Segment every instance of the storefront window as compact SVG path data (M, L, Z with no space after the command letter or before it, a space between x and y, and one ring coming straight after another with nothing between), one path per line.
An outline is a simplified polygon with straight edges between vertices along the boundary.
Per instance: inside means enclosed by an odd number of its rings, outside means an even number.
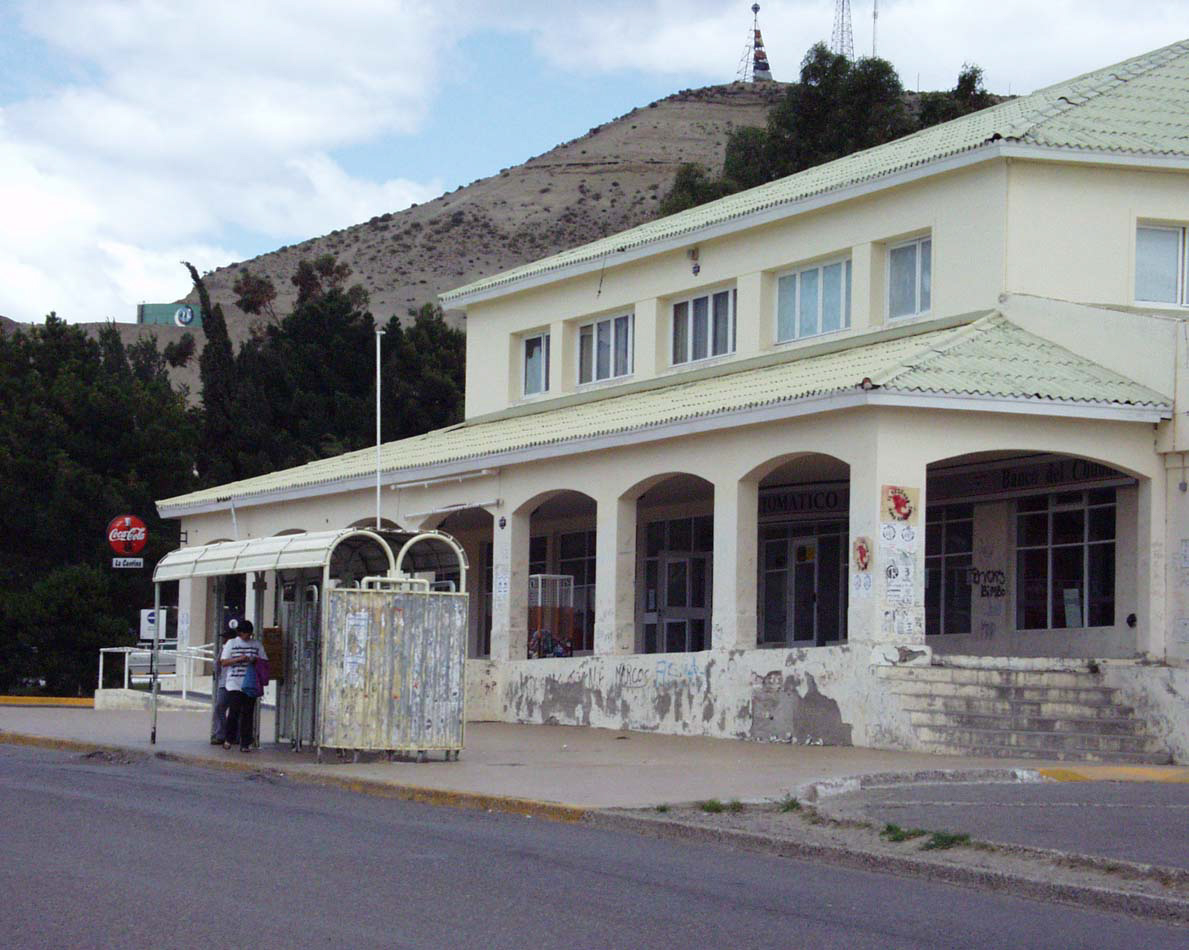
M709 628L710 612L711 559L713 548L713 518L708 516L651 522L645 529L644 583L642 592L643 652L693 652L710 648Z
M592 651L594 646L595 589L596 577L596 532L591 530L560 534L558 541L559 554L558 574L573 576L574 620L573 651Z
M926 518L926 635L971 633L971 592L970 573L972 568L973 534L973 505L951 505L928 508Z
M763 644L825 644L845 640L847 601L847 526L845 522L801 523L766 525L760 531L760 609L759 642Z
M1017 503L1016 531L1017 545L1017 629L1055 629L1112 626L1115 621L1115 535L1116 501L1115 488L1082 492L1069 492L1023 499Z

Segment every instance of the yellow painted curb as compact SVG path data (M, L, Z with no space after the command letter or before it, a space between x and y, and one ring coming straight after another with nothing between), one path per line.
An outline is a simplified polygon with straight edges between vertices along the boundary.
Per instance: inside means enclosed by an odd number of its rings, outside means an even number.
M1177 766L1143 766L1105 765L1086 765L1075 768L1042 768L1037 770L1042 777L1061 782L1114 781L1145 783L1189 783L1189 767Z
M77 697L14 696L0 695L0 706L19 706L60 707L93 708L94 704L93 698Z
M554 821L571 823L585 820L590 810L581 806L522 798L432 788L326 774L317 774L303 770L288 770L241 760L227 760L190 754L118 746L73 739L38 736L28 734L0 731L0 743L51 749L86 752L101 751L138 754L176 763L243 773L280 774L289 779L306 784L330 787L359 794L426 804L527 815Z

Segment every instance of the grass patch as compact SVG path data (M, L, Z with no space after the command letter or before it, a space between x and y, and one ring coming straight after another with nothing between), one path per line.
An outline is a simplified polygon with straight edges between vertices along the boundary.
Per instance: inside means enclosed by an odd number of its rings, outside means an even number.
M724 812L727 808L719 799L709 799L699 803L700 809L706 813L717 814Z
M777 801L778 812L785 813L800 811L802 806L798 800L790 794L785 794L782 798Z
M941 831L932 833L929 839L922 846L921 850L944 850L956 846L969 844L970 840L969 834L963 833L953 833Z
M725 810L731 813L741 813L744 809L743 804L737 799L733 799L725 805Z
M904 829L898 825L889 823L885 825L880 834L880 837L890 842L898 843L922 837L930 833L926 830L918 828L910 829Z
M671 807L667 804L660 804L655 806L655 810L659 813L668 813Z

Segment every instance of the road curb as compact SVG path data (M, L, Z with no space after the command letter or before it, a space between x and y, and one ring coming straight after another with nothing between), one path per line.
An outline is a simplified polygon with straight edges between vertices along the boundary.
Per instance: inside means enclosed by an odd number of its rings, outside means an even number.
M85 697L59 697L0 695L0 706L21 707L56 708L77 708L90 709L94 708L94 699Z
M850 869L892 874L971 887L1047 902L1056 902L1189 926L1189 901L1117 889L1059 882L987 868L956 866L918 859L908 855L890 855L872 851L708 826L614 811L592 811L586 820L589 825L610 830L628 831L649 836L723 845L780 857L813 861Z
M566 823L577 823L587 818L590 810L580 806L524 798L447 790L344 776L313 774L300 769L285 769L259 765L251 761L223 760L191 754L70 739L0 731L0 743L82 753L99 752L137 755L174 763L245 774L253 773L265 776L279 776L299 783L343 790L377 797L459 808L517 814Z

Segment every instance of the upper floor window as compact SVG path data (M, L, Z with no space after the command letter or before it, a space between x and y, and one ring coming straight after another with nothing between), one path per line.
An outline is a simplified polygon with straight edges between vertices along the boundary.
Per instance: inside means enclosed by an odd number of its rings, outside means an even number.
M673 305L672 336L672 363L676 365L731 353L735 351L735 291L725 290L677 302Z
M833 332L851 326L851 308L852 263L848 259L810 267L778 277L777 300L777 343Z
M931 308L931 237L923 237L894 246L889 250L888 291L888 312L890 319L927 313Z
M548 332L524 338L523 358L524 370L523 391L525 396L547 392L549 388L550 340Z
M1186 227L1173 227L1139 226L1136 237L1136 259L1135 300L1189 306L1189 255L1186 248Z
M601 320L581 326L579 332L578 372L580 384L630 375L633 368L633 319L630 314Z

